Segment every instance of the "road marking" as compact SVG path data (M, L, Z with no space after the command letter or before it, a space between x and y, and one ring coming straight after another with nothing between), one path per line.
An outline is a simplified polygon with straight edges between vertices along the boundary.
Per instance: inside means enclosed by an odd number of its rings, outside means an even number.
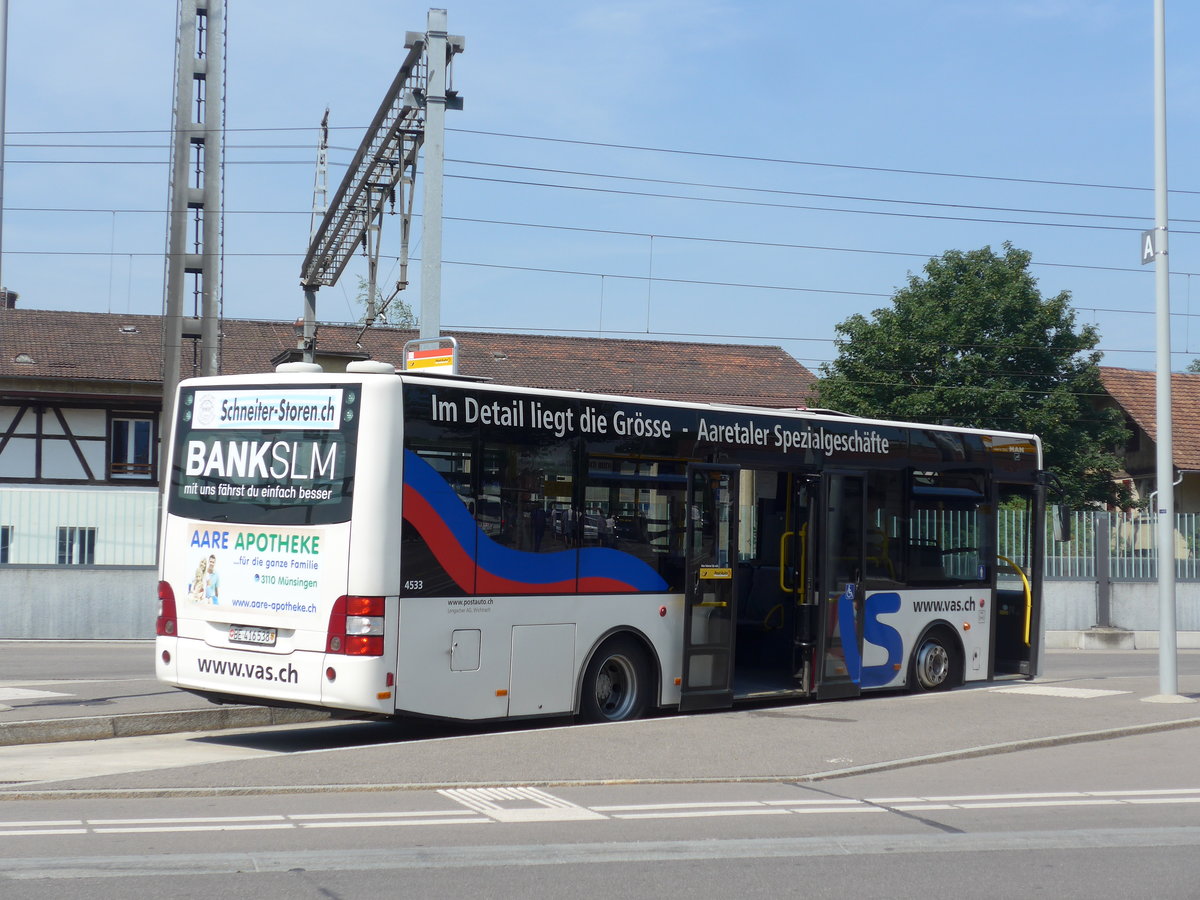
M601 819L607 818L604 814L574 804L532 787L516 787L512 788L472 788L439 790L438 793L499 822L558 822Z
M657 819L702 818L765 815L788 815L790 811L786 809L758 808L749 809L716 809L667 812L627 813L614 815L613 818L630 820L641 819Z
M462 812L468 812L469 818L450 818L455 813L443 813L427 814L429 818L409 818L386 820L329 822L301 824L299 827L306 829L329 828L400 827L404 826L435 825L488 824L494 824L496 820L489 818L470 814L467 810Z
M388 811L384 812L346 813L294 814L286 818L301 822L305 821L335 819L372 819L429 816L470 816L475 814L470 810L449 810L433 812L429 811L407 812Z
M965 809L1010 809L1044 807L1083 806L1119 805L1125 802L1116 798L1106 799L1094 798L1096 799L1049 800L1007 801L985 802L971 802L955 804L954 808Z
M678 803L614 805L608 806L594 806L590 808L596 811L605 812L632 812L676 810L699 808L730 807L757 807L762 805L762 801L727 801L723 802L694 802Z
M88 834L88 828L78 828L76 829L31 829L9 830L0 830L0 836L51 836Z
M1059 792L948 796L881 798L871 798L864 801L883 808L904 812L987 809L1017 809L1106 805L1110 806L1200 802L1200 789L1182 789L1137 791Z
M253 822L279 822L286 818L282 815L264 815L260 816L196 817L153 818L143 819L87 819L88 825L169 825L225 824Z
M261 823L240 825L234 824L204 825L188 826L146 826L124 827L106 827L92 829L97 834L171 833L240 831L283 830L292 829L297 827L290 823L283 823L275 824Z
M84 824L83 820L74 819L76 820L63 820L29 821L24 822L16 821L0 821L0 828L23 827L50 827L73 826L79 826Z
M477 824L701 818L773 815L844 815L848 813L883 813L1055 808L1094 806L1135 806L1200 803L1200 788L1081 792L1040 792L919 797L915 796L868 798L780 799L582 806L533 787L442 789L436 792L461 808L434 810L274 814L248 816L0 821L0 837L37 837L94 834L133 834L434 826Z
M1080 699L1091 699L1101 697L1133 693L1130 691L1056 687L1044 685L1026 685L1022 686L993 688L988 691L994 692Z
M864 801L853 799L847 799L841 800L833 798L824 798L817 800L796 800L762 801L767 805L777 805L796 806L803 807L807 806L816 807L830 807L840 805L861 805Z

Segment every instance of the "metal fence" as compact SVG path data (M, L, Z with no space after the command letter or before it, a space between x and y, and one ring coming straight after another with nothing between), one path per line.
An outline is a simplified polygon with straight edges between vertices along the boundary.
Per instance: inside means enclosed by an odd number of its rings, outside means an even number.
M40 487L0 489L0 564L17 565L101 566L152 566L156 564L159 497L158 490L129 488Z
M1077 511L1072 514L1072 539L1067 542L1055 541L1051 522L1047 522L1044 536L1045 578L1060 580L1095 581L1099 571L1112 581L1155 581L1158 576L1158 537L1156 516L1137 513L1113 513L1102 511ZM939 546L980 547L977 532L978 511L952 511L935 513L922 511L913 522L913 534L918 539L932 535ZM1200 582L1200 514L1186 513L1176 515L1174 556L1177 580ZM1028 515L1026 510L1003 509L998 512L998 532L997 555L1028 568Z
M1056 579L1095 580L1099 571L1114 581L1155 581L1158 576L1158 528L1156 515L1139 513L1112 513L1101 511L1085 511L1072 513L1072 541L1056 542L1048 527L1045 541L1046 577ZM1183 581L1200 581L1200 513L1176 514L1173 551L1177 579Z

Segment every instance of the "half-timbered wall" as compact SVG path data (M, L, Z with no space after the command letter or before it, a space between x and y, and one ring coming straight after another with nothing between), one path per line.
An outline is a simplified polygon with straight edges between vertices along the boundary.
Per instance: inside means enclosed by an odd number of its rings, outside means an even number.
M157 420L152 412L116 408L27 402L0 406L0 483L45 484L157 484Z

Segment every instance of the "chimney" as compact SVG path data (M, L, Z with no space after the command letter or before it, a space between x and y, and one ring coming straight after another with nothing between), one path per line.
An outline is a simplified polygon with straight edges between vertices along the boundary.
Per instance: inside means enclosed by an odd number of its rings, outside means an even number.
M19 296L17 292L9 290L4 288L0 288L0 309L15 309L17 300Z

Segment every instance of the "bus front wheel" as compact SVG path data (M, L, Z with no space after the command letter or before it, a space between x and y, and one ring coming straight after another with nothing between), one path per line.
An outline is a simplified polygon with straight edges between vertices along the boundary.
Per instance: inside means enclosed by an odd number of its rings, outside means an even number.
M592 722L613 722L635 719L644 714L648 705L650 669L644 649L632 637L618 636L604 643L596 652L585 671L580 708L582 718Z
M912 690L929 691L946 690L962 682L962 654L954 637L945 628L934 628L924 634L918 643L911 659L909 685Z

